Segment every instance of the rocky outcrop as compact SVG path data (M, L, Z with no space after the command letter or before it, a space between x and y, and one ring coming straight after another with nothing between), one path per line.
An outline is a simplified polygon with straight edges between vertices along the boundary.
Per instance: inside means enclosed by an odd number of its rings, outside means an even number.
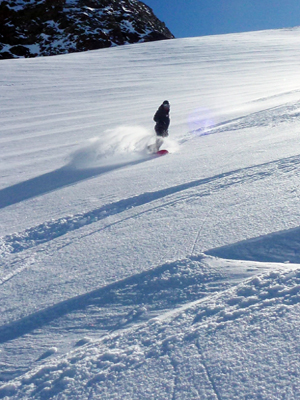
M154 14L151 8L138 0L9 0L0 2L0 59L26 57L46 56L91 50L120 45L167 39L174 37L165 25Z

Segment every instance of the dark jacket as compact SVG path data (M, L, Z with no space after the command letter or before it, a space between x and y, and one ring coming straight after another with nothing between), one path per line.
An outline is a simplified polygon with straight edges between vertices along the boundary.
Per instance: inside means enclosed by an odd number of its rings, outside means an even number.
M169 109L166 109L162 104L158 109L153 118L155 122L159 125L163 126L165 130L167 130L170 124L169 111Z

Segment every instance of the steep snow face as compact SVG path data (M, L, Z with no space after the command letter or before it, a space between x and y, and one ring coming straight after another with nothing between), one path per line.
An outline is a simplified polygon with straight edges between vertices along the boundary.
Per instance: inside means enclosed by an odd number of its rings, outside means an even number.
M0 64L0 263L0 397L6 400L35 399L146 399L299 400L299 347L300 253L299 224L300 126L299 29L293 29L137 44L89 52L31 59L3 60ZM155 142L153 114L166 98L171 104L170 136L162 144L170 153L158 159L147 152L147 145Z
M156 18L151 9L143 3L136 0L61 0L51 1L43 0L35 1L15 0L9 2L5 1L1 2L0 7L1 40L0 47L0 59L10 58L43 56L90 50L126 44L173 38L173 36L163 23Z

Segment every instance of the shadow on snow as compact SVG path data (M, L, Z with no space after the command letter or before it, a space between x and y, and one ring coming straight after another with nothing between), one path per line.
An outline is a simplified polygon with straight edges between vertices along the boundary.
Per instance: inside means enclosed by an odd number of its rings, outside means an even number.
M49 241L73 231L106 218L123 212L131 208L141 206L186 190L201 186L202 190L197 193L198 197L210 196L213 192L226 189L233 185L265 179L275 174L284 174L293 173L300 168L300 156L296 155L285 159L281 159L258 165L227 172L217 175L188 182L153 192L147 192L103 206L85 213L68 216L52 221L48 221L19 233L2 237L2 245L9 253L16 253ZM72 171L65 167L58 170L10 187L0 191L0 208L50 191L112 170L118 168L143 162L145 159L128 163L95 169Z
M77 170L71 168L67 165L54 171L50 172L0 190L0 208L4 208L11 205L48 193L75 183L124 167L133 165L149 160L146 158L133 161L117 164L103 166L101 167Z
M90 318L99 330L113 331L124 328L130 324L149 319L160 310L166 310L199 299L217 291L226 289L229 284L219 272L213 271L201 263L201 257L166 263L151 270L140 273L92 291L61 302L0 327L0 344L20 337L59 319L60 323L62 318L67 318L73 330L77 329L90 328ZM69 325L66 320L63 325Z
M273 233L263 236L246 240L230 245L212 249L205 252L207 254L216 257L228 259L264 262L295 263L300 265L300 227Z

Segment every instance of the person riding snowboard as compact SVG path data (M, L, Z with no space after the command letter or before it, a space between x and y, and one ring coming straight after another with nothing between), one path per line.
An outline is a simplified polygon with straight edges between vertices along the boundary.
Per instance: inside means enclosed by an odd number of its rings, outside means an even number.
M155 127L155 131L158 136L164 137L168 136L168 130L170 123L169 113L170 111L170 105L169 103L166 99L160 106L156 112L153 118L153 119L156 123Z
M169 101L165 100L160 106L156 112L153 118L153 119L156 123L155 128L154 127L157 137L156 141L156 145L157 151L158 151L163 142L163 138L168 136L168 130L170 123L170 116L169 118L170 106Z

